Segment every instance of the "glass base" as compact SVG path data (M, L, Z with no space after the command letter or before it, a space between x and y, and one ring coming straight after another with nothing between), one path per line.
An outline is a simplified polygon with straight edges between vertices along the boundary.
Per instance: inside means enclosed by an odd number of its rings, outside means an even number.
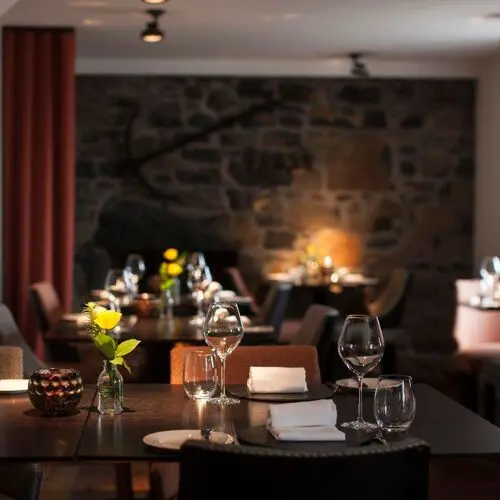
M238 399L225 396L219 396L219 397L208 399L207 402L211 404L228 405L239 404L240 400Z
M380 428L375 424L371 423L364 420L359 420L347 422L341 423L340 426L341 428L359 431L369 431L369 432L378 430Z

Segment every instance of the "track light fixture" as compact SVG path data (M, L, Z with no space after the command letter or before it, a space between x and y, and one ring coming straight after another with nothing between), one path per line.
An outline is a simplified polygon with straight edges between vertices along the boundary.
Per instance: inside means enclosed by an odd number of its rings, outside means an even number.
M152 21L147 23L145 29L141 33L141 37L144 42L151 43L156 43L162 41L164 37L164 31L160 29L158 21L159 17L164 14L165 11L160 9L152 9L145 11L152 16Z
M350 53L349 56L351 60L352 64L351 69L351 75L355 77L362 78L369 78L370 74L365 63L361 61L363 54L359 53Z

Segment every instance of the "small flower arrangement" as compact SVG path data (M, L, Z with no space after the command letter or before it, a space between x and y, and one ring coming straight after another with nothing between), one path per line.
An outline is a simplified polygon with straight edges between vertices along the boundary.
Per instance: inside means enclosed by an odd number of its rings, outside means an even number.
M141 342L136 339L129 339L117 344L115 340L109 333L118 326L122 316L120 312L109 310L92 302L88 302L82 311L88 316L89 320L88 330L94 344L108 362L116 366L122 366L131 374L131 369L124 358L133 351Z
M169 248L162 254L165 261L161 263L159 270L160 282L160 290L168 290L173 287L175 280L184 270L185 258L185 253L179 255L178 249L173 248Z

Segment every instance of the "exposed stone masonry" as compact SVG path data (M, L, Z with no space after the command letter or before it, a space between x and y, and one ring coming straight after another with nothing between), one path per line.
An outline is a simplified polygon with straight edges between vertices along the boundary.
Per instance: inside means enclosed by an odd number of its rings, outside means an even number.
M347 265L382 273L397 265L407 265L422 274L451 278L469 273L472 259L472 214L474 171L474 82L462 80L385 80L192 78L79 76L78 91L77 247L90 242L104 245L114 258L122 258L128 251L160 251L168 245L186 248L237 250L248 276L255 276L261 271L280 271L295 263L308 242L316 243L320 253L331 255L337 265ZM262 102L266 97L283 100L287 106L262 112L169 154L156 156L133 173L124 159L150 153L183 134L196 132L223 118ZM127 126L134 111L138 114L127 137Z

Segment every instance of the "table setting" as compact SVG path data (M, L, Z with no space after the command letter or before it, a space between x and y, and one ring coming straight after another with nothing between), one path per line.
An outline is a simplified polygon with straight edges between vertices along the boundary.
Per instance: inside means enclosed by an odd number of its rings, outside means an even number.
M266 404L265 424L241 428L235 437L242 442L255 445L307 449L326 448L331 445L356 446L372 443L386 443L385 434L404 438L415 416L416 407L412 378L404 375L383 376L363 382L364 376L375 368L382 358L384 350L383 335L377 317L364 315L352 315L346 318L338 344L339 353L345 364L356 376L354 383L349 379L340 380L338 384L308 384L305 367L263 366L250 366L246 384L226 386L225 373L226 362L241 342L244 333L237 305L233 303L214 302L210 307L205 320L203 331L207 345L211 347L212 351L186 351L184 361L183 386L186 397L205 409L216 405L226 410L229 419L232 407L237 407L244 400L248 405ZM340 419L337 405L344 396L352 394L353 389L358 391L357 418L353 420L345 417L345 412ZM202 427L198 429L189 429L189 439L211 440L213 429ZM369 396L373 401L373 416L368 422L363 415L364 388L369 388ZM165 437L162 433L143 438L146 445L160 448L165 447L164 441L156 446L153 440ZM220 378L217 370L220 362ZM168 429L175 432L181 429Z

